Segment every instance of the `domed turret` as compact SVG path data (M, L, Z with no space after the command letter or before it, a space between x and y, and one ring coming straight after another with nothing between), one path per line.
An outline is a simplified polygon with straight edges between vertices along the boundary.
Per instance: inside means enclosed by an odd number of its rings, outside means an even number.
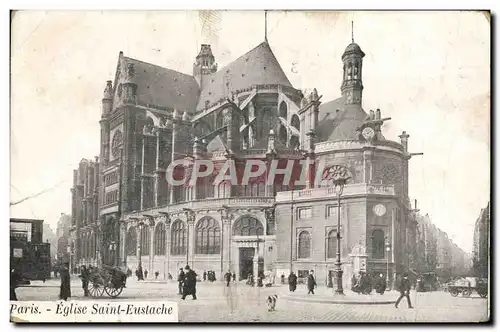
M352 38L352 42L347 46L342 56L344 74L341 89L342 95L347 105L348 104L356 104L361 105L362 101L362 92L363 88L362 81L362 60L365 55L358 44L354 42L354 38Z

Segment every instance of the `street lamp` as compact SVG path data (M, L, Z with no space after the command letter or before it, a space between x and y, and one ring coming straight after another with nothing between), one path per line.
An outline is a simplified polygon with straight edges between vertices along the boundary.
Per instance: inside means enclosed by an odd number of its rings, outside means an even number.
M391 245L387 236L385 239L385 249L387 254L386 257L386 288L389 288L389 253L391 249Z
M337 295L344 295L342 284L342 275L343 275L341 259L341 202L341 198L345 184L351 177L347 168L347 167L340 165L335 165L326 170L326 180L331 180L333 181L335 193L337 194L337 202L338 208L337 217L337 243L336 264L335 262L336 270L336 280L337 278L335 293Z

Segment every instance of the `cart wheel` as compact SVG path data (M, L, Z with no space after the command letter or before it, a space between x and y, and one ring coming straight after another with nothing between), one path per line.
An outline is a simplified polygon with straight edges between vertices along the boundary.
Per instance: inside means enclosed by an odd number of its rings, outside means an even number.
M472 291L469 289L464 289L462 293L463 296L465 297L469 297L471 295Z
M123 290L123 286L118 288L114 288L109 286L105 286L104 289L106 293L107 293L109 297L114 298L118 297L122 292Z
M450 293L453 297L457 297L459 293L456 289L452 289L451 288Z
M88 291L90 296L94 298L102 296L104 292L103 279L99 277L95 277L89 284Z

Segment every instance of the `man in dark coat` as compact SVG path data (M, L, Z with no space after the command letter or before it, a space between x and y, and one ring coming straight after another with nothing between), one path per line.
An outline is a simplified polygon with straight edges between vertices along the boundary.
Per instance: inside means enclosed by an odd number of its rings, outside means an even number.
M289 290L292 292L294 292L296 290L297 284L297 277L294 273L293 270L288 277Z
M144 278L146 278L147 280L148 272L146 269L144 272Z
M71 297L70 276L69 267L69 263L64 263L60 271L60 280L61 278L60 293L59 298L62 300L68 301L66 300Z
M144 280L143 272L142 267L142 266L140 263L136 271L136 274L138 281Z
M197 278L196 280L197 275L194 271L190 269L189 265L186 265L185 268L186 271L183 284L183 289L182 300L186 300L185 299L187 295L192 295L194 301L197 299L196 294L196 286Z
M21 276L18 271L17 268L15 268L11 270L10 281L10 301L18 301L17 296L15 290L18 286L21 279Z
M376 292L382 295L383 295L386 289L386 285L387 286L385 278L384 279L383 274L380 274L377 278L376 282L375 283Z
M230 270L228 270L224 276L225 279L227 283L226 286L229 287L232 276L232 274Z
M413 308L411 302L410 298L410 294L411 284L407 274L405 272L401 281L399 289L400 291L400 295L395 304L395 307L398 308L398 306L403 297L406 297L408 304L408 308Z
M205 270L203 273L203 281L206 281L207 279L207 273Z
M314 295L314 289L317 285L315 279L313 275L313 271L312 269L308 275L307 279L308 293L309 294L313 293L312 294Z
M236 280L236 273L233 272L232 277L234 283Z
M81 278L82 284L82 288L84 291L84 296L88 298L89 294L88 288L90 275L89 271L84 264L81 269L81 274L78 276Z
M182 292L183 281L184 283L185 274L182 268L180 268L180 272L179 272L177 280L178 282L178 287L179 295L182 295L183 291Z

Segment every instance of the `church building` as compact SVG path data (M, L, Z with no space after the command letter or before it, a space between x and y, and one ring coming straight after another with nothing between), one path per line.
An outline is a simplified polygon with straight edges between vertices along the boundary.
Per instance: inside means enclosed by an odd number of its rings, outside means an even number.
M89 177L89 199L95 197L91 206L98 205L80 227L78 220L73 220L71 241L76 264L107 264L127 267L134 271L140 265L152 275L158 270L161 277L171 274L175 277L180 267L188 264L199 273L213 269L218 277L228 270L234 271L241 280L258 273L287 274L292 270L301 277L309 270L315 270L318 282L326 282L328 273L334 269L338 231L341 235L341 257L346 285L350 284L351 275L360 271L389 274L391 279L407 268L407 229L411 227L411 208L408 196L408 162L412 155L408 150L408 134L403 132L397 141L385 139L382 128L386 120L379 109L366 111L362 106L364 52L354 41L348 45L338 65L343 72L339 98L323 102L319 92L306 93L292 86L266 40L224 67L219 69L210 45L203 45L194 60L192 76L131 58L120 52L114 78L105 84L102 107L99 159L87 166L93 172ZM214 186L213 179L229 159L239 166L250 160L262 160L268 168L275 160L281 168L289 161L298 163L307 159L312 170L322 165L327 169L335 164L347 167L350 177L341 196L341 228L337 228L338 201L332 183L315 184L310 177L300 186L285 184L279 176L270 184L262 176L251 180L246 185L223 182ZM190 184L175 187L167 182L170 163L181 159L186 162L181 175L189 178L195 160L211 160L214 164L213 174ZM74 198L73 218L79 215L75 210L82 208ZM291 178L298 178L294 168Z

